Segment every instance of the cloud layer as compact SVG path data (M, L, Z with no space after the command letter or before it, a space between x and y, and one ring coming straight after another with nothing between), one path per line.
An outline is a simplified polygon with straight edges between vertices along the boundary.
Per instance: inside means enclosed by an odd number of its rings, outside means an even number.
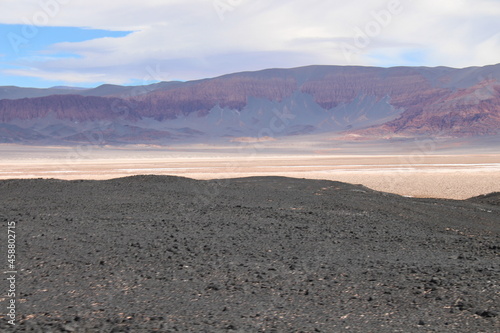
M72 84L106 82L120 84L166 80L185 80L216 76L230 72L277 67L292 67L315 64L383 66L411 65L465 67L499 63L500 48L500 3L496 0L378 0L368 1L354 0L349 2L334 0L144 0L101 1L93 0L36 0L30 1L4 0L2 5L10 10L0 12L0 24L33 24L41 26L75 27L133 32L124 37L114 38L101 38L79 42L62 42L48 45L28 60L24 57L15 60L14 66L3 71L8 75L32 77L50 81L60 81ZM16 34L30 43L44 36L26 36L18 30Z

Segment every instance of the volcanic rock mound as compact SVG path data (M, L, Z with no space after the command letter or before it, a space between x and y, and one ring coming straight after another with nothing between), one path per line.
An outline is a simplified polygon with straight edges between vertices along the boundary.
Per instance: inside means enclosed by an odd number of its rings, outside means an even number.
M16 221L17 235L18 323L13 328L2 313L1 332L47 331L56 332L354 332L430 332L494 332L499 326L499 250L500 210L498 194L462 201L408 198L374 191L362 186L329 181L268 177L202 181L176 177L138 176L104 181L64 181L51 179L13 180L0 181L0 222Z

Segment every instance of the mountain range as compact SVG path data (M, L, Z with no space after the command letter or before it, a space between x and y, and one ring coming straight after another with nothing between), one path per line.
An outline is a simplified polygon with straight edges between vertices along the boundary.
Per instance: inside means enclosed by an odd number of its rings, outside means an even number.
M41 145L46 144L72 145L88 142L115 145L137 143L171 144L190 142L237 142L244 139L278 138L310 134L329 134L351 140L376 140L384 138L449 137L457 138L488 137L500 135L500 64L490 66L459 69L444 67L398 67L386 68L347 66L312 66L287 69L269 69L260 71L235 73L214 78L183 82L175 81L139 86L104 85L90 89L55 87L46 89L24 88L10 86L0 87L0 142Z

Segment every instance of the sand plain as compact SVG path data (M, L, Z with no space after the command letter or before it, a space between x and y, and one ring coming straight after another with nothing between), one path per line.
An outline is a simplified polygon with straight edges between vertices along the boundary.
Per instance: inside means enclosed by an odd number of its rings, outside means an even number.
M229 153L223 150L202 151L136 147L123 149L106 147L89 151L68 147L23 147L8 145L0 145L0 179L51 178L68 180L85 179L109 179L128 176L149 174L182 176L197 179L222 179L255 176L282 176L300 178L332 180L364 185L372 189L406 196L455 199L464 199L483 194L500 191L500 154L476 154L472 153L446 154L417 153L407 154L356 155L348 154L284 154L264 153L258 154L247 152Z

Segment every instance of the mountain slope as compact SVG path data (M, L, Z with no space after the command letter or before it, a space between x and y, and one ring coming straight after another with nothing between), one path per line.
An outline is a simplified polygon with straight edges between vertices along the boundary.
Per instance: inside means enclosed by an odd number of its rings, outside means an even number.
M58 143L73 142L75 137L53 136L43 129L51 126L66 127L63 132L80 133L90 130L98 134L112 123L136 129L128 139L126 133L110 136L121 138L113 143L128 142L145 142L166 143L227 138L268 136L274 137L318 133L344 133L353 137L376 138L387 137L444 136L465 137L500 134L500 65L465 68L466 69L413 67L382 68L347 66L312 66L289 69L271 69L254 72L235 73L211 79L183 82L164 82L149 86L129 87L106 85L86 90L63 90L72 94L17 99L13 98L0 100L0 122L17 126L28 131L37 131ZM196 135L157 135L158 131L174 133L181 129L191 131ZM35 139L27 142L36 143Z
M459 136L469 136L497 134L500 128L500 85L497 81L487 80L469 88L457 90L432 103L421 103L408 107L401 117L385 124L356 132L360 134L371 135L389 135L393 134L414 135L432 135L438 133Z
M107 84L104 84L95 88L82 88L58 86L44 89L42 88L28 88L13 86L0 86L0 99L18 99L44 97L54 95L70 95L93 96L98 96L102 97L109 96L135 96L151 92L160 89L167 89L172 86L178 85L181 82L161 82L155 84L139 86L123 86Z

